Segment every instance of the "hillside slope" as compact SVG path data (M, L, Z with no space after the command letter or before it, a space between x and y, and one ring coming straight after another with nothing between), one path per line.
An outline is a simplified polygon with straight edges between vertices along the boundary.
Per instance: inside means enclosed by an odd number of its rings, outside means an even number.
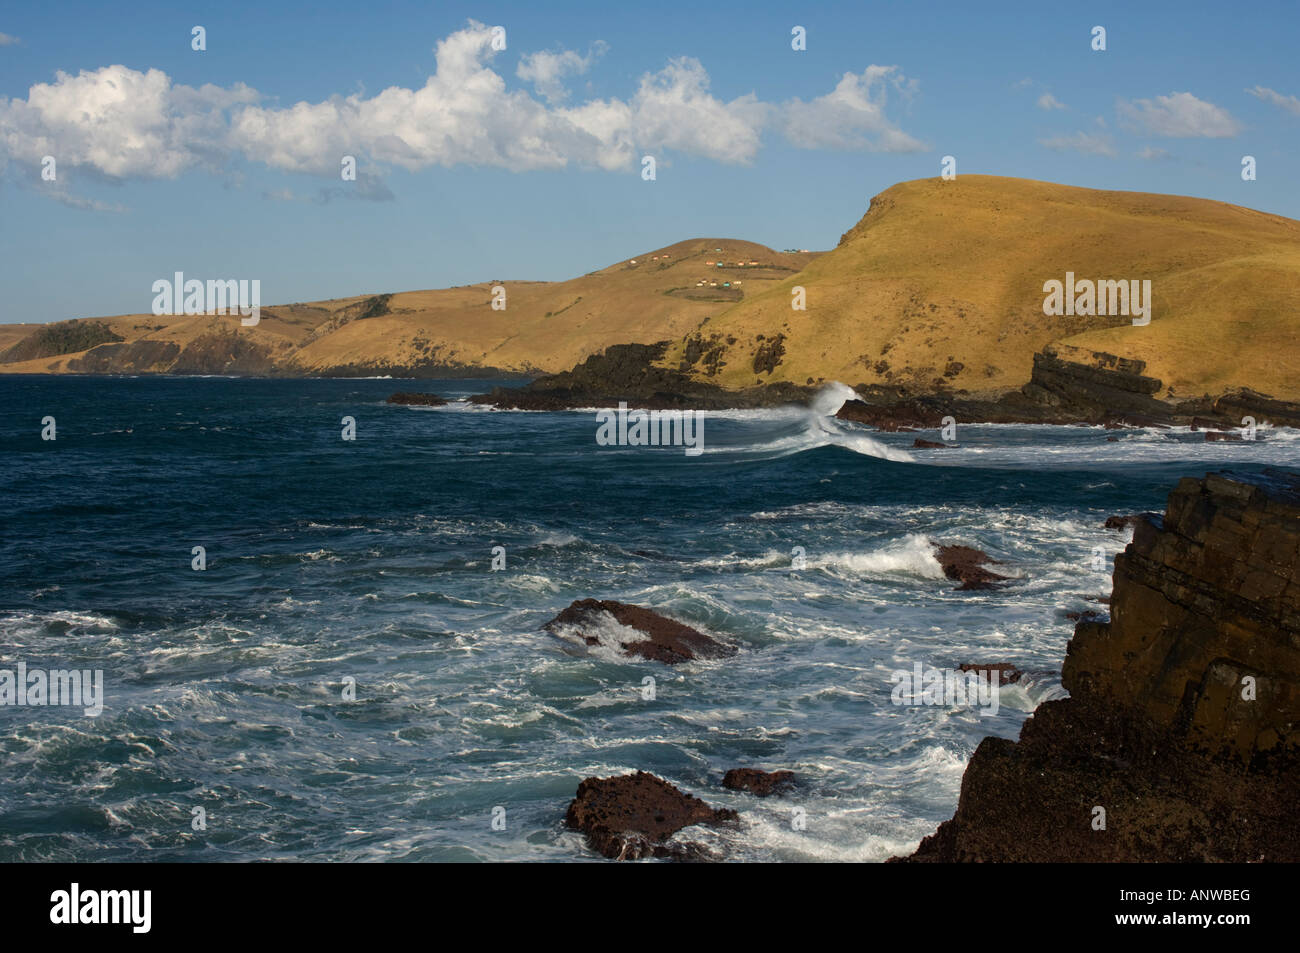
M1292 400L1300 396L1300 375L1295 374L1300 338L1300 222L1219 202L1158 194L1100 191L1004 177L964 175L955 180L928 179L899 183L875 197L862 220L802 272L716 316L668 351L664 360L733 390L775 380L802 384L824 380L898 387L919 393L951 388L985 396L1018 388L1029 382L1036 352L1055 342L1060 356L1087 363L1097 351L1145 362L1145 374L1162 381L1161 397L1186 397L1244 386ZM1151 280L1151 324L1139 328L1126 316L1047 316L1043 311L1045 281L1064 280L1067 272L1092 280ZM791 310L793 287L806 288L807 311Z
M494 281L455 288L363 296L302 304L263 305L258 326L242 327L238 315L157 316L142 314L35 325L0 325L0 373L206 373L297 376L501 372L530 375L564 370L616 343L645 343L682 338L710 316L794 274L816 257L816 253L781 253L750 241L701 238L654 250L573 279L559 282L499 282L505 289L505 310L492 309Z

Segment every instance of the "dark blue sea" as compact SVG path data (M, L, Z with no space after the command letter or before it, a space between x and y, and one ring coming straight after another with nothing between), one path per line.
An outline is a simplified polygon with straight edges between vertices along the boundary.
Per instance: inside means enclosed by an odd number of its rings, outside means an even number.
M581 779L645 769L742 816L735 828L690 832L732 860L878 861L908 850L954 812L965 762L984 735L1014 736L1039 701L1064 696L1059 674L1075 611L1105 611L1113 556L1130 536L1101 526L1107 515L1159 509L1178 478L1230 466L1298 463L1296 433L1265 430L1257 443L1204 443L1200 433L1082 428L958 425L957 450L910 451L915 434L877 434L831 418L848 389L830 387L815 408L713 413L704 418L704 453L691 457L678 447L600 447L595 412L498 412L455 399L490 389L487 381L300 380L0 377L0 669L101 671L102 711L11 702L0 707L0 861L201 860L489 861L594 859L562 818ZM647 605L737 646L736 656L670 667L546 633L541 625L574 600L593 597ZM1008 661L1027 674L999 693L1000 707L896 704L894 672ZM930 539L981 548L1011 581L1000 591L957 592L935 559ZM721 788L721 774L735 766L793 769L800 785L787 797L761 799ZM393 390L437 392L454 400L440 409L385 404ZM356 419L356 440L341 439L345 416ZM504 547L505 569L492 571L493 547ZM54 417L55 440L42 440L44 417Z

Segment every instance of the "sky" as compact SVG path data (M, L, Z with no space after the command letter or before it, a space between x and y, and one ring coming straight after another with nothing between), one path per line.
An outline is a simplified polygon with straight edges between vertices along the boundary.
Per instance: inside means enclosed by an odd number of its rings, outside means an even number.
M608 3L220 2L53 3L0 5L0 324L149 311L159 278L260 279L264 305L503 280L562 280L692 237L740 238L782 248L829 249L865 212L871 197L896 182L939 175L943 156L955 157L957 172L1015 176L1089 187L1193 195L1300 218L1299 3L1103 2ZM1256 179L1242 180L1242 157L1255 157ZM343 180L344 155L355 158L356 178ZM793 49L795 27L803 27L806 49ZM644 156L655 159L654 179L643 177ZM1098 26L1105 28L1105 50L1093 49Z

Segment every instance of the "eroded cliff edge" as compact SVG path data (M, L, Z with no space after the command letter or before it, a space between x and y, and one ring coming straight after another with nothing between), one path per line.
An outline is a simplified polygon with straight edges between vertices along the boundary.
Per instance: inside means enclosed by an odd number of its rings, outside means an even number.
M1043 703L1024 724L1019 741L986 737L967 764L956 815L923 841L908 861L1300 861L1300 556L1300 473L1270 469L1262 473L1229 472L1182 480L1169 497L1166 514L1138 520L1133 541L1115 561L1111 619L1080 622L1068 648L1062 676L1071 698Z

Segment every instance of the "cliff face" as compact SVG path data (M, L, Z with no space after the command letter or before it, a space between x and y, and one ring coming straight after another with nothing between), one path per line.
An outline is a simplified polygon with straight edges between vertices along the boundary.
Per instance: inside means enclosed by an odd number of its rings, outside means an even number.
M1116 558L1110 622L1081 622L1069 646L1062 677L1071 698L1042 704L1023 727L1020 740L984 739L967 767L956 815L921 843L912 861L1300 861L1300 828L1293 820L1300 805L1300 474L1270 471L1263 474L1228 473L1181 481L1170 496L1166 514L1138 521L1133 543Z

